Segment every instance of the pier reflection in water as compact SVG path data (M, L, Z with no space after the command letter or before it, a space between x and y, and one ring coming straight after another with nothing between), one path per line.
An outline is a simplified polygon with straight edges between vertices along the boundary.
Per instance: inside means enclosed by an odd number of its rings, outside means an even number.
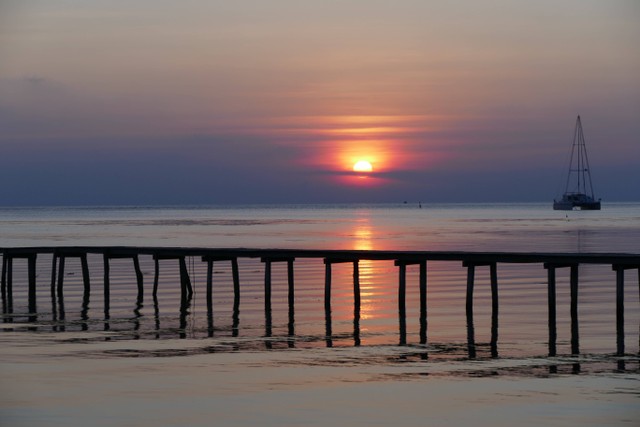
M105 252L102 256L104 293L93 293L101 281L89 271L99 271L98 255L61 250L51 254L50 310L39 310L36 303L37 277L46 277L46 255L39 255L44 261L36 266L36 254L7 252L3 258L2 303L4 324L26 320L30 329L37 330L50 322L52 331L61 332L78 328L82 331L93 331L99 319L104 331L122 330L126 324L133 340L150 336L160 338L176 332L180 338L192 338L204 329L207 337L226 336L238 339L242 333L250 342L263 341L267 349L285 341L287 347L312 346L323 340L327 348L350 341L360 347L364 337L371 344L390 344L409 345L435 349L445 335L450 335L452 344L461 336L455 320L436 331L438 341L427 341L427 319L441 328L443 324L436 313L427 312L427 294L432 292L431 308L457 312L463 297L465 302L467 358L475 358L485 347L484 341L476 341L475 305L481 308L481 319L485 318L484 312L490 306L490 337L488 345L490 358L498 358L498 263L473 259L462 262L463 270L451 263L404 256L392 263L387 259L360 259L353 254L323 257L324 276L317 259L270 253L258 258L243 258L241 267L237 256L207 255L199 257L184 255L158 255L142 257ZM519 301L519 308L510 301L510 310L531 310L533 305L546 307L548 330L548 357L558 356L557 271L568 271L569 293L570 355L580 355L578 312L579 262L546 262L546 305L540 296L534 301ZM612 263L609 267L610 277L605 278L602 272L596 279L599 286L612 280L616 290L615 307L608 301L591 301L606 307L594 309L588 316L602 316L607 311L615 311L616 355L625 357L625 331L624 300L634 293L624 286L624 271L637 270L636 265ZM486 279L484 267L488 267L488 277L491 304L486 304L483 295L474 303L475 281L484 284ZM151 308L144 305L144 276L150 277L152 263L154 281ZM542 336L523 320L508 327L511 334L521 328L524 335ZM166 279L159 272L159 260L178 260L177 265L167 265ZM512 266L504 273L503 286L514 287ZM637 298L632 304L630 320L637 321ZM177 327L165 328L162 323L171 322L177 313ZM526 264L523 268L526 274L542 266ZM98 318L91 314L102 304L104 314ZM263 321L258 320L258 304L263 303ZM73 319L68 319L68 302L74 306ZM525 344L521 341L507 345L532 347L536 342ZM370 239L361 238L360 244L371 248ZM203 283L206 287L204 303L199 297ZM415 323L418 327L417 340L411 338ZM294 263L301 273L294 283ZM427 271L432 271L429 290L427 286ZM66 257L80 261L65 265ZM204 327L199 317L204 311L206 320ZM321 334L317 327L322 318L324 327ZM448 286L444 277L458 284ZM598 343L609 337L597 336ZM620 359L619 367L624 370L624 360ZM417 323L408 314L417 314ZM127 305L130 315L122 314ZM262 324L263 333L255 334ZM14 264L14 259L28 261ZM280 320L285 312L286 322ZM116 301L114 317L112 305ZM178 307L170 308L178 300ZM79 303L79 314L74 308ZM148 322L151 313L152 327Z

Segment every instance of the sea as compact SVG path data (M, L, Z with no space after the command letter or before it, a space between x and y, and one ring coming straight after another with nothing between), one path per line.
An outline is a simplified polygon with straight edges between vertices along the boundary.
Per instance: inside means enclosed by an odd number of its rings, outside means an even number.
M625 271L625 355L616 355L616 275L610 265L579 265L579 352L571 344L569 269L557 269L557 350L550 355L546 271L541 264L498 264L499 314L497 346L491 346L491 296L489 267L476 267L472 340L465 313L467 270L459 261L428 261L426 342L420 338L419 266L407 266L406 322L400 322L398 307L398 267L391 261L359 261L361 304L357 317L354 308L352 264L333 264L330 316L324 308L325 266L322 259L294 260L295 300L293 313L288 304L287 263L272 263L271 312L265 313L265 265L260 258L239 258L240 308L235 312L231 262L215 261L213 269L213 308L207 311L206 286L207 264L197 257L187 257L186 264L194 293L186 304L181 298L178 260L160 260L157 298L153 298L154 262L151 256L140 255L145 297L139 301L132 259L111 259L109 303L105 305L103 260L99 254L88 255L90 293L85 293L80 259L66 258L63 296L51 292L52 254L40 254L36 264L36 311L29 309L26 259L13 260L13 297L4 296L0 326L0 426L65 426L89 423L95 426L263 426L340 425L361 426L536 425L573 426L640 425L640 281L637 268ZM323 249L640 254L640 203L604 203L601 211L553 211L548 203L461 204L398 203L393 204L70 207L0 208L0 247L131 246L142 247Z

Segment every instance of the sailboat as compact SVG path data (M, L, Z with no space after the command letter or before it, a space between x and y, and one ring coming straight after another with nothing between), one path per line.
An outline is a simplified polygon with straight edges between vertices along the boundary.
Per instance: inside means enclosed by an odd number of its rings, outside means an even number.
M571 210L575 209L588 210L601 210L601 199L596 200L594 195L588 158L582 128L580 116L578 115L576 123L569 165L569 170L566 182L565 190L561 200L554 200L553 210Z

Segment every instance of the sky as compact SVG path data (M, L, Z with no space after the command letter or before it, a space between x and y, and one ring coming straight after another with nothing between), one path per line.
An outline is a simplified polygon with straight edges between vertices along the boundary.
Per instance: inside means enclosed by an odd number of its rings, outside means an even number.
M153 205L242 203L485 202L550 202L563 193L576 117L581 116L596 196L606 201L639 201L640 191L640 2L633 0L448 1L402 0L249 0L239 1L91 0L1 0L0 13L0 206L66 205ZM358 160L370 163L371 172L353 171Z

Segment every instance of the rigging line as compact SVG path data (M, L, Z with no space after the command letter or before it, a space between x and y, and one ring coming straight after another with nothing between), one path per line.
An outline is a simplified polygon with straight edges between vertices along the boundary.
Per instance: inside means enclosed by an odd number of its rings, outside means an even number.
M574 132L573 140L571 148L570 156L569 161L569 171L567 177L565 188L565 193L568 192L570 183L571 175L571 171L573 167L573 162L575 150L577 134L578 130L578 125L579 121L576 121Z
M577 192L582 194L582 190L581 179L584 181L584 175L582 161L583 152L582 147L582 132L580 116L578 116L576 127L576 139L574 140L574 144L578 143L577 144L578 151L576 161L577 159Z
M561 178L565 176L565 170L569 170L569 172L566 176L567 178L565 184L563 189L562 187L562 180L558 178L559 188L559 194L565 194L568 190L569 182L571 171L573 152L573 144L570 149L566 151L562 172L560 174Z
M584 133L582 136L582 141L584 153L584 159L586 167L586 172L589 183L589 185L591 192L591 197L595 199L595 193L594 193L590 167L586 147L586 142L584 138ZM586 180L585 182L585 194L586 192Z

